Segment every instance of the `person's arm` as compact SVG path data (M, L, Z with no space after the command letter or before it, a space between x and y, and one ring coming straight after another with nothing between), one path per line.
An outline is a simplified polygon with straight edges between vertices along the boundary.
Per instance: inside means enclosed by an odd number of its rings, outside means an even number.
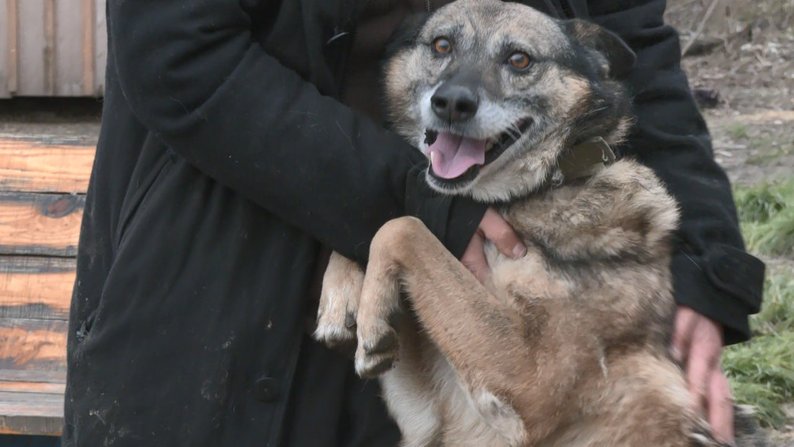
M431 192L425 183L421 165L424 157L397 137L334 100L320 94L315 87L267 53L251 34L252 20L237 0L108 0L109 32L117 75L124 95L137 119L181 157L222 184L234 190L346 256L364 261L372 236L386 220L401 215L417 215L458 258L463 253L486 209L467 201L441 197Z
M745 252L729 182L725 173L714 160L708 130L691 94L686 77L680 67L680 47L677 33L663 22L665 0L597 1L587 3L591 19L621 36L637 54L636 65L627 81L634 98L636 122L625 151L653 169L681 205L681 221L673 267L676 301L721 324L724 330L724 341L728 344L749 339L748 315L758 312L760 306L764 273L764 263Z

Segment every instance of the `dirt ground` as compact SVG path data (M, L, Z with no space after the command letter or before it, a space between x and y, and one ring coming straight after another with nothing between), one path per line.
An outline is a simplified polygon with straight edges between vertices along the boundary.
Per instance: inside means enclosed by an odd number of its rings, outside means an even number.
M716 107L703 109L712 134L715 156L736 184L745 185L791 177L794 172L794 64L794 1L790 0L720 2L734 7L728 18L712 14L695 41L703 44L691 46L690 51L710 44L714 46L702 54L687 56L683 59L683 65L690 78L690 83L696 91L718 96ZM673 0L668 9L668 21L680 30L684 48L694 36L712 0Z

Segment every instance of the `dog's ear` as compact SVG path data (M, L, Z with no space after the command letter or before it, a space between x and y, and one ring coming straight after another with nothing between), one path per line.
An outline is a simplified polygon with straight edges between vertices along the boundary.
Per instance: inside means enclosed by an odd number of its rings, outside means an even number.
M385 49L384 60L388 60L395 55L401 50L415 45L419 34L422 28L430 16L430 13L418 13L406 17L392 34L389 39Z
M562 22L563 28L573 39L582 45L598 52L606 59L608 65L610 77L620 79L628 75L636 60L636 55L628 45L616 34L594 23L579 19L570 19Z

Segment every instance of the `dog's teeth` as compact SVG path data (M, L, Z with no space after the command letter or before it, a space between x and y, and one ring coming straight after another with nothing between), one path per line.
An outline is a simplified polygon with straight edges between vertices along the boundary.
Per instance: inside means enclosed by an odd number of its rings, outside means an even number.
M439 155L438 151L433 150L431 151L430 152L430 162L431 166L439 166L440 162L441 162L440 157L440 153Z

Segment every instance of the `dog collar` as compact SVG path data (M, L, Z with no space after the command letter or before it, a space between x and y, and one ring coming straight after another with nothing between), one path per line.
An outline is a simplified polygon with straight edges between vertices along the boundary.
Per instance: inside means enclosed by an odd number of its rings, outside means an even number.
M602 169L613 163L616 159L616 155L608 143L600 136L573 146L560 160L558 165L561 172L566 183L575 180L592 176Z

